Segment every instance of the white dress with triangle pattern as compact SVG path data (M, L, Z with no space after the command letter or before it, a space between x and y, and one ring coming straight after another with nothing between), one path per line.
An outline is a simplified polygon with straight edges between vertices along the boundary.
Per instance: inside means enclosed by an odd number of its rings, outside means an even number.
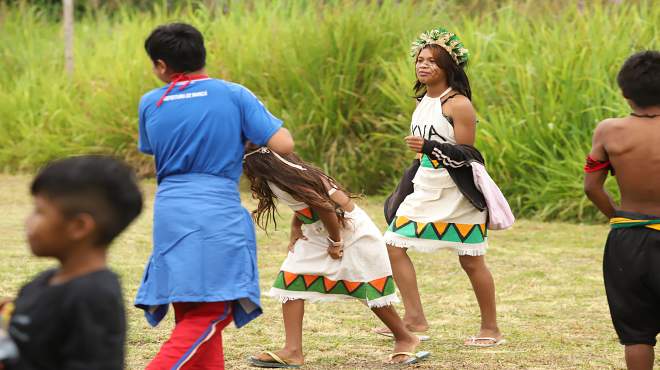
M442 164L421 154L419 168L413 180L414 192L406 197L398 209L395 218L389 226L384 236L386 242L390 245L426 252L430 252L445 248L454 249L458 255L480 256L485 254L487 246L487 211L478 211L460 191ZM422 136L427 140L456 144L453 126L442 113L442 97L432 98L424 96L413 113L411 125L411 135Z
M351 298L362 300L370 307L382 307L399 301L397 296L387 249L380 230L363 210L356 206L351 212L345 212L346 225L340 233L344 244L344 253L342 259L333 259L328 253L328 234L323 224L312 209L269 181L269 186L280 202L289 206L303 223L302 230L306 239L299 239L294 246L294 251L288 254L268 295L276 298L283 303L289 300L302 299L313 301L324 301Z

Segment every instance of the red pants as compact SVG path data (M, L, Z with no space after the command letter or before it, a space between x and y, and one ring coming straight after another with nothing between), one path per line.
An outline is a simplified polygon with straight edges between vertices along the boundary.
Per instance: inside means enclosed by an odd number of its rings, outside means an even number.
M232 320L229 302L203 302L201 303L173 303L175 314L175 326L169 340L164 343L159 352L145 369L149 370L224 370L224 359L221 332Z

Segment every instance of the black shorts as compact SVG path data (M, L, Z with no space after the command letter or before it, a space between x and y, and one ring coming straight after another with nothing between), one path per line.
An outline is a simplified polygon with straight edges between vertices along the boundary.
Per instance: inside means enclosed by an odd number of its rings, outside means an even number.
M642 227L611 229L605 248L603 266L605 287L612 320L621 343L625 345L640 344L656 345L656 337L660 331L660 231ZM616 217L625 217L633 219L660 219L658 217L618 211Z

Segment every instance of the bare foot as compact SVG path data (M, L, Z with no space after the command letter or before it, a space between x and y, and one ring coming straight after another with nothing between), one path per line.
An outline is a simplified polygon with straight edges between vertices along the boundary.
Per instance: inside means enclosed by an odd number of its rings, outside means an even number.
M427 324L413 324L407 323L406 326L407 329L412 332L417 333L422 333L427 331L429 327L429 325Z
M416 335L411 334L407 338L403 339L396 339L394 346L393 353L404 352L408 352L415 353L415 349L420 343L419 339ZM388 359L387 363L394 364L398 364L403 362L411 358L407 355L398 355L392 357Z
M290 365L304 365L304 357L301 351L293 351L285 348L274 352L278 357ZM260 361L269 362L276 362L276 360L266 352L263 352L258 355L254 356L254 358Z
M478 335L472 338L468 338L464 341L464 345L481 346L495 345L503 339L503 336L499 330L500 329L481 329ZM484 337L486 339L480 339Z
M427 324L406 324L406 327L410 332L415 333L423 333L427 331L429 327ZM378 327L380 328L376 328L372 329L373 332L379 334L391 334L391 332L389 328L385 327Z
M376 328L373 328L372 331L373 333L380 334L385 334L387 335L392 334L389 328L385 327L380 327Z

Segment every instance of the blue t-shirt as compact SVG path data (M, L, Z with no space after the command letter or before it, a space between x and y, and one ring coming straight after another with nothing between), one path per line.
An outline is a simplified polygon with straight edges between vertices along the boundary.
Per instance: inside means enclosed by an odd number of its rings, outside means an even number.
M156 89L144 95L139 105L139 150L155 157L158 185L154 206L153 249L135 300L136 306L144 309L149 322L154 326L164 317L170 302L230 302L235 323L239 327L261 314L254 225L248 211L241 206L238 187L245 141L249 140L258 145L265 145L283 123L273 116L249 90L237 84L214 79L199 79L188 84L180 82L165 98L161 106L156 106L168 87Z
M161 106L155 105L167 89L167 86L153 90L142 97L139 106L139 151L155 156L158 182L169 175L188 173L201 173L226 177L238 180L242 171L242 158L246 139L258 145L265 145L275 132L282 126L282 122L270 113L251 91L238 84L215 79L193 80L183 91L179 90L186 82L181 82L166 96Z

